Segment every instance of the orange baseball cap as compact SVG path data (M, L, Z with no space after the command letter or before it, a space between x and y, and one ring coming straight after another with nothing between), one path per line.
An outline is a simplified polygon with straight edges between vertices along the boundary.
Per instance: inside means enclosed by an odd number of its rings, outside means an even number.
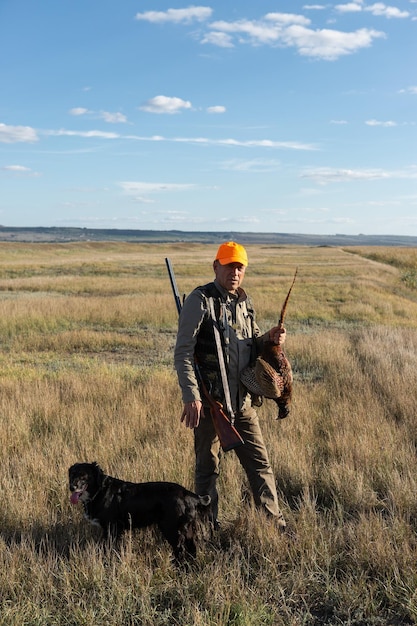
M220 245L215 260L219 261L221 265L226 265L232 263L239 263L243 265L248 266L248 260L247 253L244 247L236 242L230 241L231 242L226 242Z

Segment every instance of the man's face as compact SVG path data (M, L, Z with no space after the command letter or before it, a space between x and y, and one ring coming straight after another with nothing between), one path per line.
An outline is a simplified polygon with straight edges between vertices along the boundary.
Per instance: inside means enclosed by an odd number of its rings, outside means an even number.
M214 260L213 266L216 278L219 283L223 288L232 293L235 293L242 282L245 274L246 266L239 263L233 263L222 265L218 260Z

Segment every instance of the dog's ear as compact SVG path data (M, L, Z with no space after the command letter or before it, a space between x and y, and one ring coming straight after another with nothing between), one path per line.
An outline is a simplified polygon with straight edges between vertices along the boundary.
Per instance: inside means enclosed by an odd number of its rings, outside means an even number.
M211 498L210 495L206 494L208 495L198 496L199 500L199 504L205 507L209 506L211 502Z
M69 477L73 473L80 464L81 463L76 463L69 467L68 471Z
M99 481L102 480L103 476L104 476L104 472L103 470L97 462L94 462L91 464L94 470L96 479Z

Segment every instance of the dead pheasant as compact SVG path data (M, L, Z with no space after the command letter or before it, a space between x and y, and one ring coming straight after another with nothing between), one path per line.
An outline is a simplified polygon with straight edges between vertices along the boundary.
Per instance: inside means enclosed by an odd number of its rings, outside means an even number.
M249 390L258 395L274 400L278 406L278 414L277 419L282 419L288 416L291 404L293 376L291 366L281 346L276 344L272 341L265 341L261 354L256 360L254 368L247 368L242 377L242 382L244 382ZM284 326L284 320L288 302L297 274L296 270L292 283L282 307L278 327L282 329Z

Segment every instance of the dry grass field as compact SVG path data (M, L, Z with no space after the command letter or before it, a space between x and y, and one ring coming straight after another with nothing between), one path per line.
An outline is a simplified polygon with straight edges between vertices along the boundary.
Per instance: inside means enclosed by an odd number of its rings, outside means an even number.
M168 548L153 529L125 535L120 553L105 554L97 543L98 531L84 520L80 508L69 505L67 468L76 461L98 461L107 473L132 481L171 480L193 488L192 434L180 424L181 401L172 361L177 315L163 259L170 256L182 294L212 278L211 263L217 246L194 244L138 244L109 242L69 244L0 244L0 494L0 626L293 626L310 625L393 626L417 624L417 326L416 253L415 249L248 246L250 264L244 284L256 304L259 325L265 330L276 322L296 267L298 275L288 307L286 352L294 367L294 407L288 420L275 421L276 405L267 400L259 412L282 504L291 532L281 536L252 508L241 469L233 452L224 455L220 482L222 531L201 550L191 572L174 569Z

